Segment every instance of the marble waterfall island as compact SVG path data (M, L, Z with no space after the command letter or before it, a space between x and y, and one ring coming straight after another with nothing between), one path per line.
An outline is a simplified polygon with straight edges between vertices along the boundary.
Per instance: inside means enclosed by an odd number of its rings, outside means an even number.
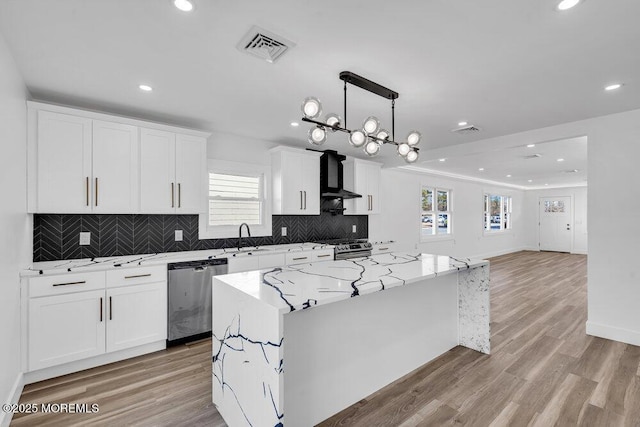
M213 401L229 426L310 426L318 423L458 345L489 354L489 262L481 260L457 259L445 256L407 253L389 253L347 260L319 262L213 277Z

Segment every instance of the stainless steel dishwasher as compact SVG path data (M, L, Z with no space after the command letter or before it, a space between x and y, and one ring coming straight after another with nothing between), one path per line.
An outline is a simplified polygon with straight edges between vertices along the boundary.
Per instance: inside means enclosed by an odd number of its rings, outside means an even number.
M168 264L168 337L167 342L168 346L196 340L211 336L212 324L212 276L226 274L228 270L228 262L226 258L172 263Z

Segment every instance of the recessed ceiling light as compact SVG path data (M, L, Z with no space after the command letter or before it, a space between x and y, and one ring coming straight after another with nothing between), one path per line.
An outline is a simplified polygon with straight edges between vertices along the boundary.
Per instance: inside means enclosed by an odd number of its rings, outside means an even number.
M194 7L193 3L189 0L172 0L172 2L176 8L177 8L182 11L187 12L188 12L192 11Z
M485 169L482 167L477 170L481 171L484 171Z
M143 84L140 84L139 87L140 90L148 92L152 91L154 89L151 86Z
M533 180L529 179L528 182L531 183L532 181Z
M562 162L565 160L562 158L558 158L557 160L558 162Z
M458 123L458 126L465 126L469 123L465 121L462 121Z
M547 186L550 184L546 183L543 185Z
M298 127L299 125L299 123L294 121L295 122L291 122L290 125L290 126L294 127Z
M509 174L505 176L507 177L508 178L509 178L513 175Z
M577 5L582 0L563 0L558 3L557 9L562 11L563 10L567 10Z
M529 144L525 147L530 148L536 147L535 146L535 144Z
M604 89L607 91L612 91L618 89L623 85L619 83L615 83L617 84L612 84L605 87Z
M439 160L440 162L444 162L447 160L444 158L440 158Z

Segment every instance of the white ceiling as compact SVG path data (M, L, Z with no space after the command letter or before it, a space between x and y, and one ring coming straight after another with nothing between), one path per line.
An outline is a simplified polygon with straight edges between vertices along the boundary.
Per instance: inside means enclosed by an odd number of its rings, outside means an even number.
M531 187L527 180L562 185L586 180L586 142L549 142L542 145L549 153L534 161L521 161L517 147L451 158L441 163L428 158L428 151L537 128L640 108L640 24L640 2L627 0L588 0L566 13L555 11L556 0L430 0L395 2L380 0L323 1L293 0L263 1L195 0L196 9L188 14L176 10L169 0L4 0L0 2L0 28L34 98L253 137L306 148L307 125L291 128L289 122L300 119L300 104L306 96L315 95L323 101L326 111L342 111L342 83L338 78L339 71L350 70L401 93L396 105L396 139L402 139L411 128L423 133L421 167L479 178L477 168L486 164L484 178ZM297 43L274 65L237 51L236 43L255 24ZM390 102L354 87L349 88L349 127L354 128L369 114L375 114L390 128ZM345 134L332 134L325 146L349 155L364 156L361 151L347 146ZM561 169L580 169L578 174L559 174L552 157L568 157L577 143L585 150ZM458 135L451 132L462 119L483 129L475 135ZM379 159L387 166L404 165L391 146L385 146ZM620 91L603 92L604 85L618 81L626 83ZM155 91L145 94L136 88L141 82L153 86Z

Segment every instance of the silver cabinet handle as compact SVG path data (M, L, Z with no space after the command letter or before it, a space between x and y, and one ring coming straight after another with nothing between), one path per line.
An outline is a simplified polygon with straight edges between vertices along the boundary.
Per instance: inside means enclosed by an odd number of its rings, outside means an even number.
M302 191L298 192L300 193L300 210L304 209L303 208L303 196Z
M147 274L142 274L127 276L123 277L126 279L138 278L143 277L148 277L152 275L149 273Z
M322 255L318 255L317 258L319 258L328 257L332 255L330 254L324 254Z
M90 204L90 188L89 177L87 176L85 181L86 191L86 206L89 206Z
M84 284L87 282L85 281L77 281L75 282L57 283L52 285L53 287L62 286L73 285Z
M373 195L370 195L371 205L371 209L369 210L373 211Z
M110 295L109 300L109 320L112 320L112 298Z
M297 257L293 258L293 260L303 260L309 258L307 257Z
M178 208L181 208L181 183L178 183Z
M96 177L95 180L95 206L98 206L98 177Z
M174 188L174 184L172 181L171 186L171 207L174 208L175 206L175 198L174 193L175 195Z
M104 321L103 320L103 299L104 298L100 297L100 322Z
M308 209L307 208L307 195L306 191L302 191L304 192L304 210Z
M380 251L384 250L388 250L390 248L386 247L383 247L385 248L379 248Z

